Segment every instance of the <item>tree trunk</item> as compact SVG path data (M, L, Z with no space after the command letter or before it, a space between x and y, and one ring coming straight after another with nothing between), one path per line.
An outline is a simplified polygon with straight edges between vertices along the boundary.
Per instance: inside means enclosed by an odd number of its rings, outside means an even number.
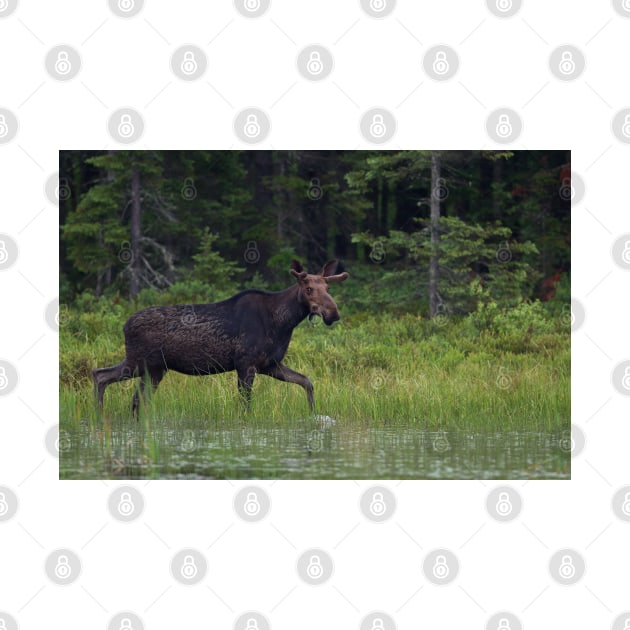
M130 298L134 300L140 290L141 252L140 248L141 230L141 194L140 173L138 167L134 165L131 175L131 228L130 232L131 258L130 269L131 273L130 286Z
M493 163L493 184L492 191L493 209L494 219L500 219L502 213L501 208L501 196L497 189L497 188L503 181L503 159L496 159Z
M440 237L439 233L440 213L440 201L438 191L440 175L440 155L436 152L431 152L431 182L430 215L431 253L429 271L429 314L431 318L435 317L438 313L439 297L438 298L439 248Z

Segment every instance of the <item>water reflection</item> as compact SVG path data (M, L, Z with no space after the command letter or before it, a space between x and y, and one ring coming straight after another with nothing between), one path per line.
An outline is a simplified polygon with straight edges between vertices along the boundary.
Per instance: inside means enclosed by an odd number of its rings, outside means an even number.
M86 427L72 435L60 458L60 477L65 478L97 478L282 479L570 479L570 449L563 433L483 433L467 431L428 431L407 427L385 428L347 428L337 425L323 427L303 424L296 427L275 429L250 427L229 430L153 428L149 434L138 428L105 434L101 431L91 431Z

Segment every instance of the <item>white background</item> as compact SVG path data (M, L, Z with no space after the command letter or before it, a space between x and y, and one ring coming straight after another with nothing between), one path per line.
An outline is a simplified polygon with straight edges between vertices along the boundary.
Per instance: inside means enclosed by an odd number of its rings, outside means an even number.
M611 259L611 243L630 229L628 219L630 148L612 135L610 122L617 111L629 105L630 20L615 13L611 2L525 1L520 13L509 19L497 19L481 0L399 0L393 13L380 21L365 15L358 1L273 0L269 12L257 19L244 19L229 1L147 2L141 14L126 20L113 15L104 0L21 1L15 13L0 20L0 106L16 113L20 126L16 138L0 148L0 231L14 237L21 251L16 265L0 274L0 355L19 370L19 385L9 396L0 396L0 484L13 488L21 503L16 517L0 525L0 610L14 615L23 630L51 626L67 629L104 628L116 612L129 609L142 617L147 628L230 628L242 611L260 610L276 629L357 628L368 611L387 610L401 628L482 628L497 610L513 611L527 628L609 628L616 616L629 608L630 525L616 518L611 508L612 493L630 481L628 400L613 390L610 376L615 365L628 357L628 275ZM385 524L368 523L359 510L359 496L369 482L261 482L271 495L272 511L260 524L245 524L232 509L233 496L246 482L137 482L146 502L142 517L129 525L116 522L107 512L107 499L116 482L59 482L57 461L44 447L45 432L58 423L58 336L44 321L45 306L58 295L58 211L44 195L44 181L58 169L58 149L120 147L107 135L108 114L124 105L141 111L146 131L134 148L246 148L233 133L233 117L246 106L262 107L273 121L269 138L255 148L370 148L359 132L360 113L377 105L391 110L397 119L397 133L385 148L474 149L495 147L484 128L490 111L503 105L518 111L524 122L523 133L509 149L572 149L572 167L586 182L586 195L572 210L572 295L586 306L586 322L572 337L572 421L586 433L586 449L573 460L571 482L515 482L525 506L518 520L502 525L487 517L485 498L496 482L385 482L397 495L398 512ZM298 554L307 547L323 547L333 555L336 572L326 585L309 588L294 572ZM458 555L461 568L456 582L441 588L428 583L420 571L423 556L434 547L448 547ZM208 558L208 576L197 586L185 587L171 579L169 560L182 547L198 547ZM460 57L459 73L448 82L434 82L422 72L422 51L439 42L454 46ZM586 559L586 575L577 585L562 587L550 579L547 563L553 552L562 547L576 548ZM46 555L61 546L78 552L84 566L78 582L62 588L50 582L43 571ZM308 82L297 73L295 59L301 47L321 43L334 54L335 68L326 81ZM204 48L209 64L203 79L185 83L173 75L168 62L175 48L189 42ZM51 46L70 43L82 53L82 72L70 82L56 82L45 72L44 57ZM552 49L567 42L578 47L586 57L586 72L574 82L558 82L547 66Z

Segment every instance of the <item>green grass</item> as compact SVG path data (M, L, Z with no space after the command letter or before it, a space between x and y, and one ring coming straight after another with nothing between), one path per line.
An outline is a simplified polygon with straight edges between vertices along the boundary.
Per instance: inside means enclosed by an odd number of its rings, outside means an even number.
M345 422L376 426L414 423L427 429L456 428L487 430L550 430L565 422L570 413L570 344L568 335L559 332L523 338L528 347L501 347L501 341L489 332L468 333L464 321L431 328L432 324L410 314L392 318L357 315L330 329L305 322L297 328L284 363L310 377L315 386L317 411ZM93 402L90 369L118 363L124 356L123 335L100 334L92 339L61 331L61 408L65 424L70 427L82 420L97 421ZM235 373L194 378L169 371L150 403L151 414L172 420L187 419L241 421L243 411L238 402ZM252 409L247 421L277 424L308 416L305 394L300 387L258 375L254 385ZM116 420L129 417L129 403L138 381L134 380L110 385L105 392L105 416Z
M351 314L332 328L305 322L296 329L284 363L309 377L315 386L316 413L335 418L335 440L353 439L377 431L396 434L443 432L491 435L532 434L560 436L570 429L570 338L566 321L540 311L540 306L525 305L514 310L532 309L531 316L498 314L489 321L487 313L454 321L427 321L413 314L387 315ZM309 414L305 392L298 386L257 375L253 390L251 411L245 414L238 398L235 372L199 378L168 372L154 396L148 397L138 422L131 417L130 403L138 379L112 384L106 389L103 416L99 416L93 402L91 368L117 364L125 354L121 327L127 315L65 312L60 340L60 432L73 446L61 455L62 476L116 476L123 466L125 476L155 477L186 472L190 453L185 443L204 444L200 460L217 463L230 456L221 470L206 470L207 476L273 476L282 466L286 443L310 452L309 441L321 428ZM337 455L363 449L367 467L377 451L364 440L364 446L334 443ZM250 468L254 452L276 453L262 468ZM564 458L557 466L567 468ZM253 450L252 439L260 448Z

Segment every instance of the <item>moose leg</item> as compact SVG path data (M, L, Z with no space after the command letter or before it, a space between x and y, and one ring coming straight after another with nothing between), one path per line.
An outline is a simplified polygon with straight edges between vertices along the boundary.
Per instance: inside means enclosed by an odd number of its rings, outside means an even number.
M145 399L145 395L144 395L147 379L145 375L140 382L139 391L136 391L132 399L132 411L137 420L139 416L140 395L141 395L144 403ZM165 370L159 369L148 370L148 376L150 377L153 393L156 391L158 386L165 374Z
M238 387L241 400L249 411L251 400L251 393L256 373L256 369L252 366L237 368L238 383Z
M136 376L129 368L126 359L117 365L105 368L99 368L92 371L94 386L94 395L99 408L102 409L103 405L103 401L104 391L107 386L112 383L130 379Z
M282 364L278 364L263 372L267 375L273 378L283 381L297 384L304 388L307 396L309 407L311 412L314 412L314 392L312 383L307 377L289 368Z

